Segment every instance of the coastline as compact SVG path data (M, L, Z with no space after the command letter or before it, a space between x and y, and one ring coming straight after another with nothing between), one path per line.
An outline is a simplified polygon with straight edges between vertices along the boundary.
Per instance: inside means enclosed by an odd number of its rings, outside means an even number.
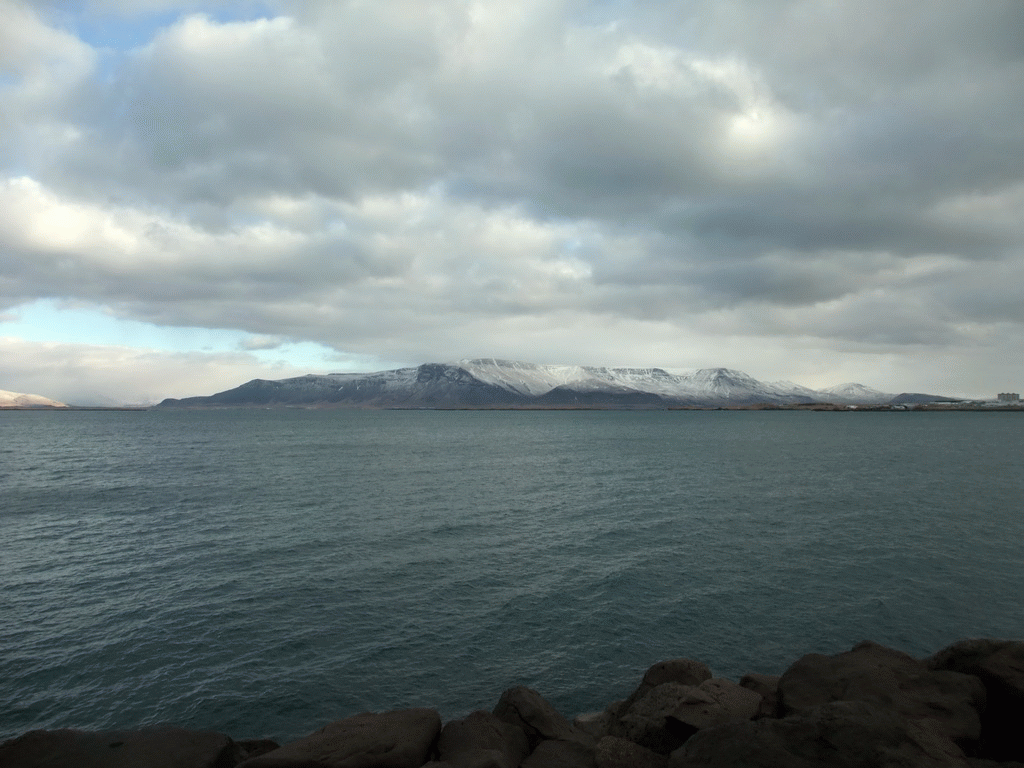
M731 768L735 766L861 768L870 766L991 768L1024 764L1024 741L1019 738L1019 723L1024 721L1024 641L971 639L959 641L922 660L868 641L833 656L810 653L795 661L780 677L750 672L737 681L715 677L704 663L690 659L671 659L651 666L629 698L609 704L604 710L567 719L532 689L516 686L502 693L492 711L480 710L443 724L437 711L424 707L349 716L330 723L304 737L281 745L266 735L236 740L228 735L161 725L130 730L93 732L68 729L30 732L0 744L0 764L7 768L43 768L48 766L182 768L544 768Z

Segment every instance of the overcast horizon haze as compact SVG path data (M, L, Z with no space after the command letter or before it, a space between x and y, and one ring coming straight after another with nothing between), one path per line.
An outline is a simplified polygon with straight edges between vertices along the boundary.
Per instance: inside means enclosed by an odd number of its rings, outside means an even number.
M388 0L0 0L0 388L76 403L142 403L218 392L257 378L382 369L481 357L576 365L739 369L763 381L789 380L816 389L855 381L883 391L989 398L1024 385L1024 1L753 0Z

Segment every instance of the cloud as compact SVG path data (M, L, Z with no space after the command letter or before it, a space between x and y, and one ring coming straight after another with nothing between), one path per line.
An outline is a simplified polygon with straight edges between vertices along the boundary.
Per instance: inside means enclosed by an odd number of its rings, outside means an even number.
M55 16L45 3L1 1L4 116L0 180L0 310L51 297L85 302L121 317L167 326L224 328L250 334L245 350L271 349L276 340L317 342L362 359L425 361L483 354L558 362L717 365L800 370L805 349L833 350L837 373L871 361L892 373L975 346L992 351L984 366L995 372L1023 321L1012 289L1024 276L1024 128L1018 114L1024 95L1024 6L1011 0L976 3L830 3L808 0L600 3L547 0L250 3L154 2L144 12L166 14L145 40L125 49L94 48L74 33L76 21L134 15L120 2L93 2L73 15Z
M249 336L242 340L238 347L244 351L271 350L280 348L286 341L280 337L274 336Z
M288 366L263 363L251 355L240 353L171 352L120 346L30 342L10 337L0 337L0 379L14 391L42 394L73 405L114 405L155 403L165 398L208 394L230 388L253 378L282 378L301 375L310 372ZM131 371L130 379L124 376L124 371Z

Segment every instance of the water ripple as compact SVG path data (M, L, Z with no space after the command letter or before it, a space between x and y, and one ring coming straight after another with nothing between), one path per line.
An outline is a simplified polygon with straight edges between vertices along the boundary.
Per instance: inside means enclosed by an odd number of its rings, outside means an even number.
M0 739L39 727L115 728L164 721L247 736L295 737L348 713L405 706L437 706L447 718L494 704L503 687L532 684L566 713L596 709L629 693L646 666L662 658L691 655L733 678L748 671L776 672L805 651L836 652L868 637L921 655L963 635L1024 635L1021 601L1022 478L1015 465L1024 440L1015 414L924 414L453 412L157 411L0 414L4 451L3 551L0 560Z

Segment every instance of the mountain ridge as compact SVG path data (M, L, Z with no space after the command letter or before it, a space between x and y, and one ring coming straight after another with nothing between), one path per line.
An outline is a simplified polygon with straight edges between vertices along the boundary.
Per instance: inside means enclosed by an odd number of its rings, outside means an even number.
M208 396L164 400L159 407L256 406L320 406L384 408L622 408L708 407L826 403L841 405L874 405L894 402L895 396L858 384L844 384L825 390L814 390L788 382L764 383L741 371L722 367L700 369L683 373L671 373L662 368L636 368L538 364L494 358L473 358L451 363L426 363L418 366L366 373L311 374L280 380L255 379L234 388ZM933 397L907 393L901 396L922 399Z

